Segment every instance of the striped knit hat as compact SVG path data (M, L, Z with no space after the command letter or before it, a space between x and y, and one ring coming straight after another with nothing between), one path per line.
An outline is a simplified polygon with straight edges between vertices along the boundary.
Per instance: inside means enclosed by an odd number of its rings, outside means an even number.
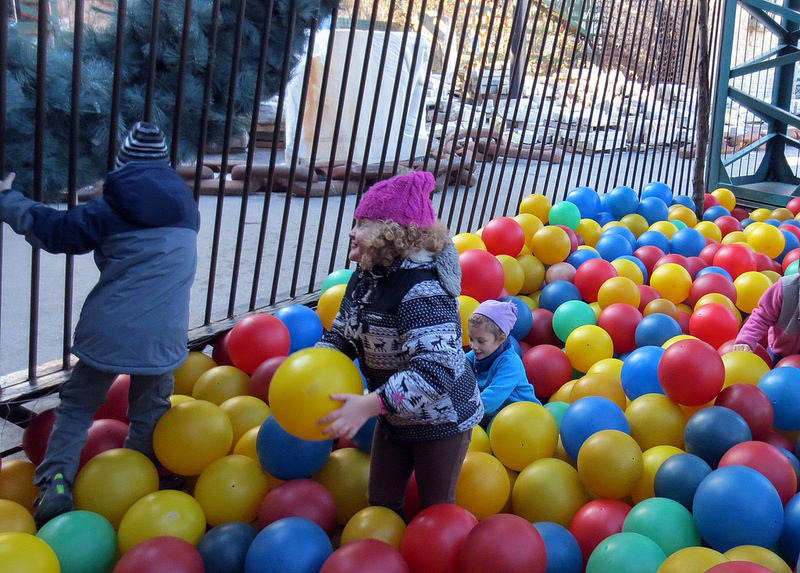
M145 122L137 122L128 134L119 150L116 161L117 169L132 161L166 161L168 157L168 149L164 134L157 125Z

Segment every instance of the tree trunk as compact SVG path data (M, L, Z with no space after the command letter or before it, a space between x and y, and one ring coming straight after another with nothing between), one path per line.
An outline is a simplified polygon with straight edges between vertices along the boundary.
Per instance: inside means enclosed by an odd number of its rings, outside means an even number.
M699 39L700 49L698 70L699 74L697 96L697 119L696 152L693 174L693 198L695 202L698 218L702 215L705 192L705 169L709 138L710 104L709 49L708 22L709 7L708 0L699 0Z

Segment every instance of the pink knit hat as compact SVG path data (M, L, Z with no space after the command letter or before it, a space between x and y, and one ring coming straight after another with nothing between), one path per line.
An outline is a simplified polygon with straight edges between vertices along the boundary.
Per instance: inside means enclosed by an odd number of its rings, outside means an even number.
M435 179L432 173L420 171L397 176L377 183L366 192L357 206L354 214L355 218L361 218L377 220L391 220L401 225L406 226L413 224L424 229L431 226L436 222L436 216L430 196L435 188Z

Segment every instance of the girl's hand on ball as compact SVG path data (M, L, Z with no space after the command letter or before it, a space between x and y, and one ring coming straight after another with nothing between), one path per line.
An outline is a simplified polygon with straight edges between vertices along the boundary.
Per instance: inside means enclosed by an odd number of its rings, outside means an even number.
M380 398L375 392L366 395L348 394L337 394L331 395L331 399L342 402L342 406L317 422L321 425L327 425L322 432L331 438L340 438L351 439L368 420L381 413L381 403Z

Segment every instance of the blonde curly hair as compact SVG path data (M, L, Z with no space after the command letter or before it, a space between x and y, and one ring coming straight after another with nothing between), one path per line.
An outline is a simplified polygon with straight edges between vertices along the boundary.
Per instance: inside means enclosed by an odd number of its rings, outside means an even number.
M368 270L376 266L387 266L391 264L398 258L405 258L419 251L424 250L434 253L442 251L451 241L447 227L438 221L430 227L422 228L415 225L404 226L390 220L374 220L363 243L366 248L359 262L361 267Z

